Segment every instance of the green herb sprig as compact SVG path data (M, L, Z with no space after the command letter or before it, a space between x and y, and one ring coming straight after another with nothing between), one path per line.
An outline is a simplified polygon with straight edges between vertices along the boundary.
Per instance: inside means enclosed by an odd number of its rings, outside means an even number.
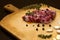
M40 10L41 5L39 5L35 7L37 8L35 9Z
M28 15L33 15L33 13L29 11L25 14Z
M33 8L39 9L41 6L41 4L35 4L31 5L28 6L22 8L24 9L35 9Z
M41 34L37 36L44 39L48 38L51 38L52 36L52 34L48 35Z

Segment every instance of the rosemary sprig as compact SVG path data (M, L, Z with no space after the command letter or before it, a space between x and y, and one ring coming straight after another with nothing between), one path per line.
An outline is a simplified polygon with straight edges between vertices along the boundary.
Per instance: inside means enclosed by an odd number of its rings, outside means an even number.
M39 4L35 4L28 6L22 8L25 9L34 9L34 8L38 9L42 6Z
M41 34L37 36L44 39L48 38L51 38L52 36L52 34L48 35Z
M33 15L33 13L29 11L25 14L28 15Z

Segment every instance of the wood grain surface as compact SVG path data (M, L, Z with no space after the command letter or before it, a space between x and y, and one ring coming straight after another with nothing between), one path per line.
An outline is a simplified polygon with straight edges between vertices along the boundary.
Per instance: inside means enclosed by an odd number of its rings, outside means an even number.
M55 20L48 24L47 24L46 23L44 28L47 29L44 31L40 29L42 29L42 24L39 25L41 25L38 29L40 30L38 31L34 30L38 27L37 26L36 27L37 23L29 23L31 24L24 22L22 19L22 15L23 17L28 10L32 11L36 9L30 9L24 10L26 9L20 9L20 11L12 13L3 18L0 23L2 27L9 31L10 32L14 35L21 39L22 40L53 40L53 38L55 38L57 34L55 29L53 27L56 26L60 26L60 24L57 22L60 22L60 17L59 19L60 15L60 10L52 7L50 5L49 9L56 11L56 16ZM38 34L52 34L52 37L49 39L42 39L37 37ZM47 33L46 31L49 27L50 28L48 25L51 24L52 26L51 28L53 28L53 32L51 33ZM45 9L48 8L47 5L42 5L41 9ZM26 27L26 25L27 24L30 26ZM35 25L33 28L32 25Z

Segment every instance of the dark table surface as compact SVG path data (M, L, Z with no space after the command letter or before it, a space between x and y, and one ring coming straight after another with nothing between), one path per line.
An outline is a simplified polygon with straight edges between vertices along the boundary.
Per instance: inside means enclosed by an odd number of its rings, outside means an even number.
M3 9L4 5L12 3L10 4L12 4L19 8L21 8L28 5L38 3L45 3L46 4L54 7L60 9L60 0L0 0L0 20L5 16L11 13L5 10L4 11L4 7ZM18 37L17 39L14 35L10 35L12 34L10 33L0 26L0 40L18 40Z

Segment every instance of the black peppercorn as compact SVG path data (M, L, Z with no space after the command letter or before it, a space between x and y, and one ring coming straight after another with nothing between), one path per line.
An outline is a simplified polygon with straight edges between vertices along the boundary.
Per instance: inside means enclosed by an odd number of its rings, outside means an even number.
M45 9L48 11L49 11L49 9Z
M46 29L42 28L43 31Z
M39 23L37 26L38 27L40 27Z
M46 25L42 24L43 27Z
M28 24L26 24L26 27L28 27Z
M51 25L48 26L51 27Z
M38 31L38 28L36 28L36 31Z
M34 24L33 27L35 26Z

